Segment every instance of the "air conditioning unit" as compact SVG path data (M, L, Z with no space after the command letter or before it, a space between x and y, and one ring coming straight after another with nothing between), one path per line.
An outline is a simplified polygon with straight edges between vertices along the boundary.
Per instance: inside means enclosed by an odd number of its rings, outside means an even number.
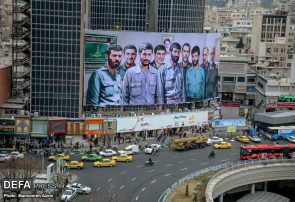
M96 114L91 114L91 118L96 118Z
M34 112L34 115L32 115L36 118L39 117L39 112Z

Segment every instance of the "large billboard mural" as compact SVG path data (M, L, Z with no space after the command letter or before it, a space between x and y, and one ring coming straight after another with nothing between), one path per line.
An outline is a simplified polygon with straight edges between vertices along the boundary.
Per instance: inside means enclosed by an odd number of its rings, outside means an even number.
M84 106L132 105L173 104L177 104L185 102L192 102L212 98L218 95L217 91L219 63L219 44L220 34L190 33L171 33L135 32L123 32L92 30L86 30L85 34L84 67Z

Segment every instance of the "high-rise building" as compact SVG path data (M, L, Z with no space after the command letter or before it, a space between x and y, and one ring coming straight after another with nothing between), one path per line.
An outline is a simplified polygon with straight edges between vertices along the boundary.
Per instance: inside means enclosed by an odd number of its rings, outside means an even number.
M91 29L118 30L141 31L168 32L183 32L188 33L199 32L203 32L204 11L205 7L205 0L177 0L179 1L171 0L136 0L132 1L126 0L115 0L111 1L99 0L91 0L88 6L88 28Z
M80 93L81 81L81 54L80 50L81 40L81 33L84 29L82 10L83 1L79 0L56 0L44 1L32 0L32 54L31 58L32 64L31 70L32 74L31 83L31 113L37 112L42 116L65 117L79 117L79 110Z

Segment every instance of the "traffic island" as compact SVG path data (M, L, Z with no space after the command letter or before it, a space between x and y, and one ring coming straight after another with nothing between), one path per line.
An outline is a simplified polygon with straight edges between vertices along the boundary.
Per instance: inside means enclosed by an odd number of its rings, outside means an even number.
M205 190L208 182L212 176L218 172L219 171L213 171L197 177L185 183L179 187L173 192L170 195L168 202L204 202L206 201L205 196Z

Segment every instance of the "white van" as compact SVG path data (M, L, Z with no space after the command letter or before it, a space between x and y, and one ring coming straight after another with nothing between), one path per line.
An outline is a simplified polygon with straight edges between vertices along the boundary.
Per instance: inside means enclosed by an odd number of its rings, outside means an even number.
M119 151L119 154L130 154L128 155L137 154L139 151L139 149L138 145L129 145L123 150Z

